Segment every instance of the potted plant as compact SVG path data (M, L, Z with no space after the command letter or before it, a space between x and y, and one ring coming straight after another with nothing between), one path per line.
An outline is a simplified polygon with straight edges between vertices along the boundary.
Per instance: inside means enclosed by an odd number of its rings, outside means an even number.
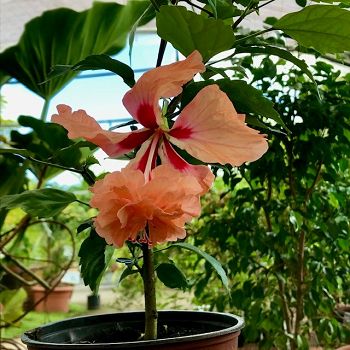
M127 242L131 255L131 259L118 259L128 266L129 273L139 273L143 280L145 300L145 314L99 316L75 320L58 331L65 339L76 326L80 330L83 324L104 324L101 340L97 335L101 330L87 329L77 341L91 342L87 337L94 333L95 342L104 342L107 338L113 340L117 347L132 347L131 342L138 347L154 347L165 342L158 336L163 332L165 338L173 338L176 333L184 337L174 339L175 344L181 342L181 347L188 343L195 348L203 348L210 345L227 343L226 348L237 347L237 339L242 322L239 318L227 315L200 313L157 312L155 287L156 275L180 273L170 260L164 263L156 262L154 257L157 253L156 246L168 241L173 241L186 236L184 224L200 213L200 196L209 190L214 177L207 165L191 165L174 148L175 144L205 162L238 165L245 161L257 160L268 148L265 136L247 126L243 116L238 115L228 98L216 85L207 86L186 106L170 128L165 113L160 110L158 102L162 96L178 95L184 83L192 79L194 75L205 70L201 54L195 50L187 59L168 65L156 68L144 74L123 99L124 105L144 128L127 133L105 131L84 111L72 112L71 108L65 105L58 106L58 113L52 117L52 121L66 127L70 138L82 138L99 146L111 156L117 156L140 147L135 157L126 168L106 175L91 187L92 197L90 205L98 210L98 215L91 221L82 225L78 231L90 228L90 234L80 247L81 271L85 282L95 291L98 286L95 264L103 258L102 271L114 248L121 247ZM199 252L215 266L225 285L227 277L217 261ZM119 338L115 332L106 336L106 329L115 327L115 321L122 330L123 337ZM22 339L32 348L39 339L35 336L30 340L33 333L29 333ZM128 344L120 345L127 328L133 329L132 336L127 337ZM184 243L174 245L196 251L196 248ZM223 123L219 126L214 118L218 113ZM206 334L204 340L196 334L200 332ZM207 147L203 149L204 138L213 141L205 143ZM140 326L143 331L134 333ZM130 316L137 324L130 323ZM220 136L224 142L218 142ZM39 333L46 333L43 328ZM190 321L183 325L185 319ZM199 324L195 327L197 318ZM87 126L82 130L81 125Z
M46 282L44 285L39 283L32 284L26 288L28 294L27 307L36 311L43 312L69 312L69 303L73 292L74 284L64 282L65 275L74 262L75 254L75 239L67 240L66 232L52 231L46 226L49 233L46 239L43 243L45 247L44 259L40 259L35 265L32 265L31 269L36 271L37 276L40 276L41 280Z
M122 77L130 89L123 98L124 105L133 118L131 132L123 133L102 129L96 121L83 110L74 111L67 105L59 105L51 121L64 127L70 139L83 139L101 148L111 157L118 157L126 154L131 160L127 167L96 179L90 169L91 159L81 168L63 166L59 163L40 161L50 167L58 167L77 172L90 184L92 195L89 205L97 210L97 216L79 226L78 232L90 231L79 251L81 272L85 282L96 292L103 274L115 250L126 244L130 252L128 258L118 258L119 262L126 265L122 278L138 273L144 282L145 312L112 314L71 319L45 326L26 332L22 339L30 349L78 349L82 348L101 349L237 349L237 338L244 321L234 315L202 312L170 312L157 310L155 288L156 277L171 287L185 285L186 279L172 261L164 257L164 252L174 247L195 252L214 268L227 289L227 277L219 262L194 246L183 242L162 246L186 237L185 224L200 213L200 197L210 189L214 176L208 165L224 168L226 164L236 166L259 159L267 150L267 137L246 124L245 114L251 113L263 119L250 119L251 123L264 127L263 118L271 118L284 125L272 104L253 87L240 80L230 80L226 69L207 62L217 54L235 48L235 52L221 60L228 60L235 54L245 52L254 53L263 50L290 60L310 76L306 64L286 51L271 47L259 37L270 31L282 30L304 45L331 52L340 51L349 43L345 38L340 44L331 40L319 40L314 29L302 24L304 19L313 16L313 25L333 38L339 31L338 21L324 29L323 22L330 9L334 12L332 19L341 16L348 18L349 12L336 6L309 6L300 11L283 17L266 30L241 36L237 32L237 28L245 17L272 2L239 1L237 6L230 1L210 2L202 6L189 2L194 8L202 10L200 14L178 5L178 0L162 7L160 1L153 0L138 20L143 21L149 10L156 11L158 33L161 39L156 68L147 72L135 83L133 70L126 64L102 55L90 56L74 65L61 67L53 72L52 77L67 72L88 69L108 69ZM3 197L2 208L20 205L34 215L49 215L53 205L62 209L72 202L82 202L73 193L47 188ZM187 58L168 65L161 64L168 41ZM200 73L204 81L195 83L193 78ZM209 79L217 73L224 78L217 81ZM39 208L27 205L34 202L42 204ZM87 145L78 140L76 149ZM37 161L25 153L20 153L24 157Z

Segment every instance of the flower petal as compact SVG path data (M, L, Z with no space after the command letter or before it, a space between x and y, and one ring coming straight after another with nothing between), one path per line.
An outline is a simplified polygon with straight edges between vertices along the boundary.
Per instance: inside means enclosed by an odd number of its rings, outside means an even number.
M202 190L195 177L180 172L167 165L161 165L153 170L148 182L141 171L125 168L121 171L109 174L103 179L98 181L91 189L93 196L90 202L91 206L100 210L94 222L97 234L106 239L107 243L120 246L127 240L137 240L153 244L185 237L184 224L200 213L200 205L199 196ZM144 232L147 223L150 228L148 237Z
M110 156L118 156L126 153L132 150L146 140L152 135L153 130L143 129L127 133L120 133L103 130L96 120L87 114L84 110L80 110L73 112L72 111L71 107L64 105L57 105L58 114L52 116L51 121L61 125L68 130L68 137L72 139L81 137L88 141L89 141L100 147Z
M138 170L142 171L144 174L146 179L149 179L151 170L156 167L156 163L158 152L158 144L161 134L156 132L153 137L144 142L141 147L136 154L135 158L132 159L127 166L127 168Z
M244 121L244 116L237 114L231 102L225 93L221 91L217 85L211 85L202 89L196 96L184 109L175 122L169 133L170 137L170 142L183 149L196 158L208 163L219 163L224 164L228 163L234 166L238 166L245 162L257 160L267 151L268 147L265 135L259 134L259 132L247 126Z
M107 243L121 247L125 241L129 239L133 235L135 236L139 233L137 227L135 232L131 232L118 218L118 212L130 203L137 203L140 199L138 195L139 189L143 186L145 181L142 172L126 169L121 172L114 172L105 176L104 179L97 181L94 186L90 189L93 194L90 204L93 207L98 209L99 213L94 221L96 231L101 237L105 238Z
M169 164L178 170L196 177L198 182L202 186L202 190L201 195L207 192L211 186L214 180L214 176L207 165L193 165L185 161L174 149L168 141L165 138L159 151L159 154L163 164Z
M193 51L185 60L153 69L143 74L132 89L126 93L123 99L123 104L132 116L141 124L146 128L155 129L161 122L161 116L159 104L159 99L176 96L182 92L182 85L191 80L197 72L205 72L205 67L202 61L202 57L198 51Z

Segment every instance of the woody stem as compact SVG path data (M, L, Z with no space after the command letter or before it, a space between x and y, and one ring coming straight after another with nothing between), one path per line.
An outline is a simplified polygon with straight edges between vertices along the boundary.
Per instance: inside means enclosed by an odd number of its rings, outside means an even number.
M154 265L153 252L151 248L146 244L142 244L143 258L143 268L142 275L144 288L145 310L145 330L144 339L148 340L157 339L157 322L158 316L156 304L155 274Z

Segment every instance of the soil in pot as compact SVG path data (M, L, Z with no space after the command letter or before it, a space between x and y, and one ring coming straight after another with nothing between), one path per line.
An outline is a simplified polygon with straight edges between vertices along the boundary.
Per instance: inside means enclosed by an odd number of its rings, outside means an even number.
M58 344L60 344L62 349L114 349L175 350L237 350L238 336L243 325L243 321L234 315L206 312L174 311L160 311L159 316L159 339L152 341L142 341L142 334L144 325L142 312L96 315L66 320L38 328L25 334L22 339L27 345L29 350L47 349L45 350L59 349Z

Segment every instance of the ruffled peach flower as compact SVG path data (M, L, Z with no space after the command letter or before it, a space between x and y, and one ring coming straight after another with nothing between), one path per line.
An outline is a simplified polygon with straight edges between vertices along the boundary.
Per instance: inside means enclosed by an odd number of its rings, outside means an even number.
M195 177L178 171L167 165L160 165L151 171L149 182L140 170L125 168L120 171L108 174L101 180L97 181L92 188L93 196L90 202L91 206L98 209L99 213L95 220L95 227L98 234L105 239L107 243L120 247L126 240L137 241L151 245L167 241L173 241L186 236L184 224L200 213L200 196L202 189Z
M229 164L236 166L248 161L253 161L261 157L267 151L267 142L264 135L246 125L244 115L237 114L231 102L225 93L221 91L217 85L211 85L203 88L187 106L183 109L173 125L169 128L167 119L162 113L159 103L160 98L167 98L179 95L182 91L182 86L193 78L195 74L206 70L199 51L195 51L183 61L156 68L147 72L140 78L132 89L126 93L123 99L123 103L132 116L144 127L140 130L124 133L103 130L95 120L82 110L72 112L70 107L63 105L57 106L58 114L52 116L52 121L62 125L69 131L68 135L71 139L81 137L101 147L109 156L116 157L129 152L137 147L141 146L135 157L129 164L130 168L140 170L147 176L156 165L156 159L159 155L163 163L171 164L175 169L192 174L197 177L203 188L203 193L207 190L214 177L207 166L195 166L185 161L175 150L174 145L184 150L194 157L206 163L214 163Z

